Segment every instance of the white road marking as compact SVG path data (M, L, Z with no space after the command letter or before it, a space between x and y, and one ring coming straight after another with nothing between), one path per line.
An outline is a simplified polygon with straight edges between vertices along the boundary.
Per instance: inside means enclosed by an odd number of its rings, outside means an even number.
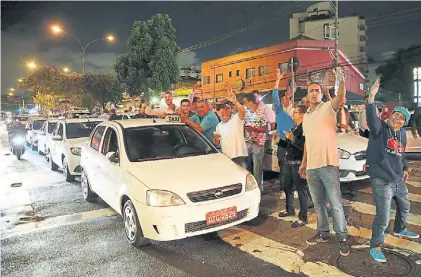
M18 225L15 227L2 233L2 238L6 238L31 232L38 230L50 229L51 228L78 223L89 220L102 218L109 217L117 215L115 211L110 208L99 209L99 210L77 213L69 215L65 215L46 219L42 221L38 222L33 222L25 224Z
M219 236L226 242L235 247L251 255L264 261L275 265L288 272L295 273L303 273L310 277L323 277L327 276L332 277L348 277L349 275L342 272L335 267L322 262L305 262L303 258L303 252L298 249L263 237L237 227L232 227L232 228L220 231L219 232Z
M421 203L421 195L410 193L408 193L408 199L411 201ZM362 189L358 190L358 191L369 194L372 194L372 189L370 188L366 188Z

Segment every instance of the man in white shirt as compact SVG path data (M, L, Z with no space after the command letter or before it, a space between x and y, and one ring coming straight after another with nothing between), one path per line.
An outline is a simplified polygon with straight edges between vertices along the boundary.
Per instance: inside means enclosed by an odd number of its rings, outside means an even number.
M149 106L146 108L145 113L148 115L158 116L162 118L165 118L167 115L172 114L176 114L178 110L179 106L178 108L173 102L173 96L171 92L169 91L167 92L166 92L164 96L165 102L167 106L165 109L165 107L154 109L153 109Z
M222 153L231 159L240 166L247 168L247 162L248 152L244 134L244 121L246 113L245 108L238 102L234 93L229 88L227 95L227 99L220 104L217 105L216 109L221 121L217 126L213 141L216 146L221 146ZM235 115L233 111L233 103L238 111Z

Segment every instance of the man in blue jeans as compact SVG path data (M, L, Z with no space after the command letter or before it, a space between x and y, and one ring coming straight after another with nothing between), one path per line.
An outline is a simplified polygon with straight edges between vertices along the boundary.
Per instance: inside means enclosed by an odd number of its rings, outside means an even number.
M303 125L303 134L305 137L305 142L303 159L299 171L301 177L306 178L314 204L317 217L317 233L306 241L307 244L312 245L319 243L324 243L329 240L330 235L328 215L325 204L327 201L330 203L334 229L339 243L339 248L341 256L348 256L350 253L350 248L347 242L348 230L343 208L339 177L339 160L337 148L336 129L336 115L341 106L346 100L346 90L342 70L338 68L339 85L337 95L332 101L322 102L323 91L319 83L313 83L308 86L308 96L310 100L310 107L304 116Z
M391 206L392 199L394 198L397 206L394 227L394 236L417 239L419 235L406 229L407 222L407 218L410 208L410 203L408 199L408 190L405 184L409 176L407 169L405 155L405 149L407 141L405 130L402 128L404 124L409 122L410 114L406 108L399 106L395 107L387 122L382 121L376 114L376 106L374 103L374 99L378 91L381 79L377 79L371 88L369 98L366 106L368 126L370 130L369 141L367 151L367 160L366 169L371 180L373 197L376 205L376 214L372 228L372 237L370 243L370 255L376 261L385 263L386 259L381 249L384 242L384 233L390 220Z

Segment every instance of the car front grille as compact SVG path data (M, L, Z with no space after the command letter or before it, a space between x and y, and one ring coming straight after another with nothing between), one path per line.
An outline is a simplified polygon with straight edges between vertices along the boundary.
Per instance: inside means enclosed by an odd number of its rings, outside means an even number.
M231 196L241 193L242 189L242 185L243 184L240 183L232 185L217 188L208 190L193 192L187 194L188 198L194 203L212 200L217 199L219 199Z
M362 152L358 152L354 154L354 156L357 161L366 160L366 151L360 151Z
M206 221L207 220L188 223L185 224L185 232L187 233L191 233L205 230L225 225L238 221L244 218L248 215L248 209L246 209L238 212L237 213L237 218L230 220L210 225L207 225Z

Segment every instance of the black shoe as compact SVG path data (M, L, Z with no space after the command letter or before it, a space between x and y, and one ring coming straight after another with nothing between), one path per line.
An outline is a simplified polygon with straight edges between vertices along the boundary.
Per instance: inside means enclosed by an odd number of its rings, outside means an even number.
M289 213L285 211L283 211L279 213L278 216L280 217L295 216L295 212L293 213Z
M306 225L308 222L309 221L305 221L297 220L299 221L294 221L291 225L291 227L296 228Z
M350 254L351 248L348 244L346 239L343 240L339 242L340 250L340 254L343 256L349 256Z
M330 235L321 235L318 231L314 236L306 240L306 243L309 245L315 245L320 242L324 243L330 240Z
M309 209L314 208L314 204L312 200L310 200L308 204L308 207Z

